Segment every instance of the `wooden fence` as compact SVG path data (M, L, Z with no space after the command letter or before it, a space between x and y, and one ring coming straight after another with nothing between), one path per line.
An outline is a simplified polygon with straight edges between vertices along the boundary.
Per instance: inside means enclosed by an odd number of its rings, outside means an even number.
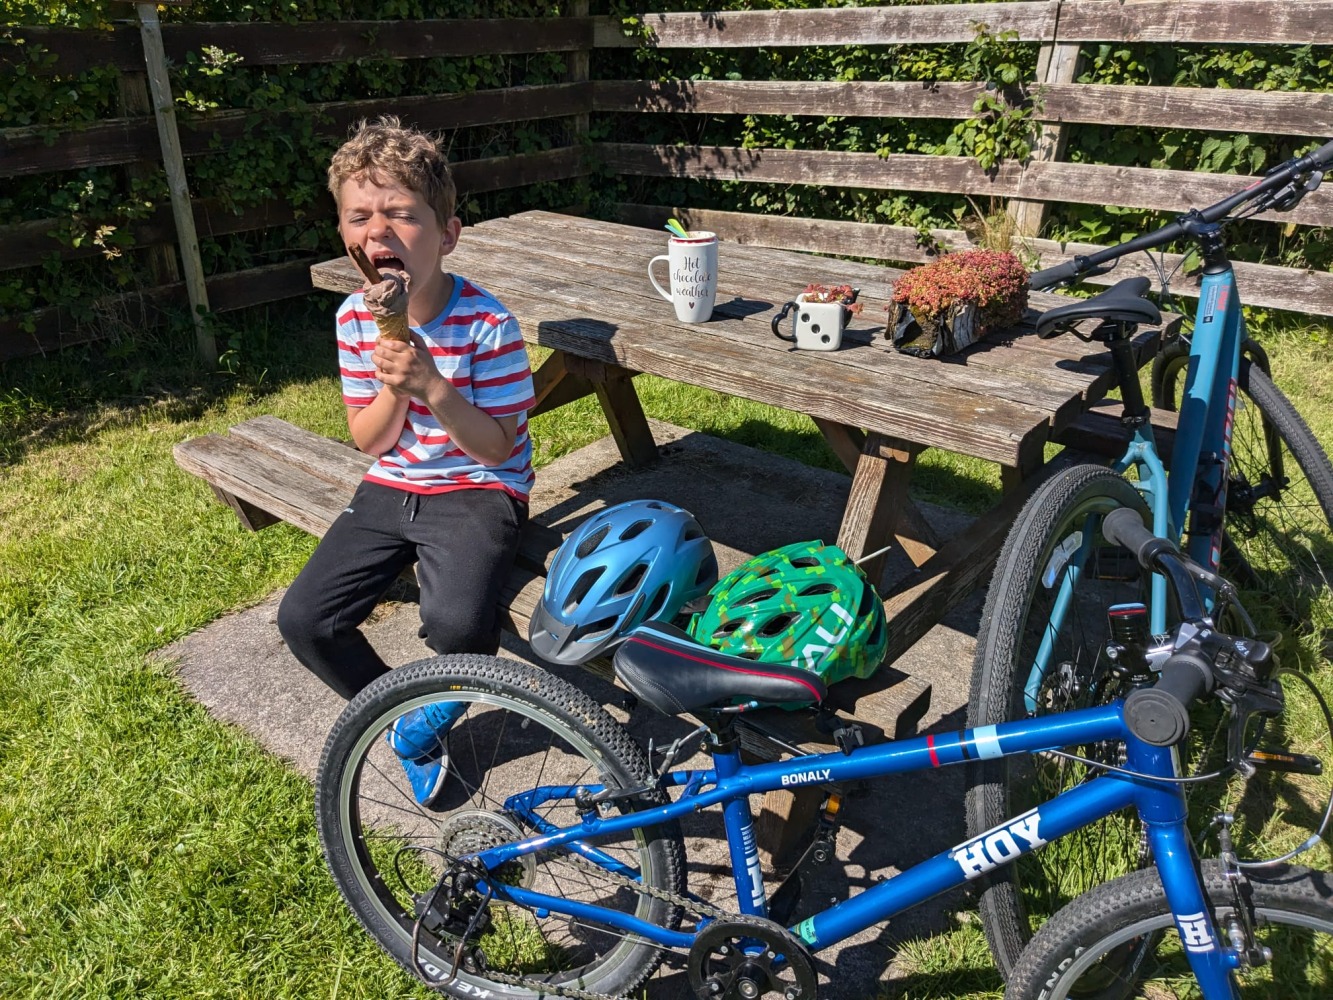
M591 50L594 24L588 17L556 18L237 24L220 23L164 24L161 31L168 58L180 65L188 54L210 45L241 56L245 66L341 62L365 58L406 59ZM125 75L124 91L143 91L137 107L122 117L77 128L15 128L0 130L0 180L96 166L151 166L161 156L155 121L148 104L142 47L137 29L118 27L111 31L29 28L13 32L22 44L40 44L55 58L24 66L27 72L72 75L96 67L113 66ZM427 129L442 130L587 115L593 105L584 63L582 78L559 84L309 105L303 112L321 133L343 136L352 121L381 112L393 112ZM454 174L461 196L585 176L590 170L583 147L573 144L536 152L455 163ZM309 268L317 256L249 270L208 276L207 289L212 310L225 311L306 294L311 290ZM18 318L0 320L0 361L88 341L99 334L94 327L76 322L69 307L51 306L28 317L37 327L27 332ZM64 261L97 255L101 249L88 243L74 248L56 237L60 219L40 219L0 228L0 271L29 266L56 253ZM192 213L200 236L219 236L281 226L298 220L292 204L278 198L234 214L197 191ZM255 111L221 111L180 120L181 147L186 158L208 155L218 143L239 138L255 125ZM131 323L145 322L161 305L186 303L185 283L168 282L98 303ZM169 247L176 241L170 207L164 206L131 227L135 247ZM0 49L0 78L15 70L13 47ZM290 112L274 112L265 117L279 125Z
M1035 231L1046 203L1070 202L1177 211L1215 201L1244 182L1230 175L1068 162L1063 157L1067 126L1080 122L1320 138L1333 137L1333 94L1075 84L1081 45L1107 43L1304 45L1327 37L1327 0L1030 0L1024 2L646 15L647 44L663 49L960 43L972 40L978 21L1040 46L1037 113L1044 131L1033 160L984 173L972 158L803 150L673 146L607 142L455 164L459 190L473 193L587 176L597 162L618 174L974 195L1008 200L1025 228ZM645 43L625 36L618 19L586 16L587 0L576 0L570 17L546 19L278 24L166 24L162 29L168 56L178 62L207 44L240 54L247 65L553 52L569 53L567 83L329 104L309 108L321 129L340 134L354 119L386 109L437 130L567 117L581 123L598 112L967 119L980 83L791 82L775 80L588 80L597 51ZM690 206L621 205L621 218L656 225L672 212L735 241L908 262L926 259L916 228L705 210ZM77 129L0 129L0 179L97 165L149 163L159 156L153 117L132 103L125 116ZM144 67L138 32L29 29L15 33L55 53L45 72L74 73L92 66L115 65L133 83ZM1257 264L1237 264L1246 302L1333 317L1333 274ZM212 308L224 311L308 292L308 259L208 278ZM16 320L0 321L0 360L87 340L93 332L74 325L67 310L53 306L38 313L36 333L24 332ZM70 247L51 236L57 219L0 227L0 270L23 267L54 252L69 260L97 253L97 247ZM204 196L193 202L196 227L205 236L241 232L292 222L296 213L281 199L232 215ZM225 111L181 121L181 144L186 157L205 155L213 143L243 134L255 112ZM1301 226L1333 226L1332 183L1280 219ZM136 246L169 245L175 237L165 208L134 226ZM184 286L170 281L120 303L132 316L162 301L184 301ZM1045 267L1097 247L1032 238ZM964 232L940 229L932 238L953 249L970 245ZM1146 260L1124 260L1113 278L1149 272ZM0 50L0 75L9 69Z
M1010 200L1026 230L1035 232L1044 204L1064 202L1178 211L1211 203L1241 188L1246 181L1233 175L1063 162L1065 128L1080 123L1285 135L1325 140L1333 136L1333 93L1075 84L1080 45L1105 43L1305 45L1329 40L1327 0L1045 0L1030 2L647 15L648 43L664 50L770 46L933 44L971 41L976 22L1040 45L1037 78L1027 85L1041 95L1034 107L1045 129L1036 154L1028 163L1007 162L988 174L972 158L798 150L605 144L597 156L619 174L973 195ZM593 95L595 111L967 120L982 83L823 82L678 80L669 82L595 81ZM916 228L692 209L688 206L622 206L622 220L657 225L670 212L740 242L908 262L927 260ZM1333 317L1333 273L1241 263L1235 265L1247 303ZM1288 214L1258 216L1304 226L1333 226L1333 185L1327 185ZM1032 238L1026 241L1045 267L1101 247ZM1113 274L1091 280L1108 284L1138 272L1157 279L1145 257L1124 259ZM594 35L599 48L636 44L604 21ZM963 231L936 229L931 238L954 250L972 245ZM1188 295L1193 284L1178 280L1172 289ZM1181 261L1168 255L1168 269Z

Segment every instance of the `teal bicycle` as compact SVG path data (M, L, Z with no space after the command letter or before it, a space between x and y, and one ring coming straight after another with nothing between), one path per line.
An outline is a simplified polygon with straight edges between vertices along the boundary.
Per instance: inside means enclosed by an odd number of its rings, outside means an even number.
M1197 249L1204 273L1191 334L1166 348L1153 367L1152 403L1180 416L1169 451L1156 434L1140 385L1130 340L1138 325L1161 322L1145 277L1128 278L1095 297L1048 311L1039 318L1036 332L1046 338L1070 332L1107 347L1121 384L1126 449L1113 469L1079 465L1050 480L1030 499L1011 530L996 568L979 631L967 725L980 726L1110 703L1155 680L1164 653L1159 638L1181 619L1161 575L1144 572L1104 537L1105 516L1119 507L1136 511L1157 537L1180 541L1195 562L1239 582L1262 629L1283 632L1286 660L1308 667L1322 660L1333 617L1333 466L1305 422L1270 378L1267 356L1246 334L1236 279L1226 251L1226 224L1261 212L1289 210L1316 188L1333 164L1333 142L1270 171L1250 187L1205 209L1192 210L1159 230L1032 275L1031 287L1045 289L1110 271L1119 259L1188 239ZM983 889L980 913L1000 970L1007 975L1038 925L1072 898L1113 876L1147 865L1150 848L1138 821L1122 815L996 875ZM968 796L969 832L991 829L1002 818L1084 781L1094 772L1069 758L1036 758L980 764ZM1194 738L1194 760L1207 771L1215 753L1220 724ZM1109 741L1083 748L1083 757L1114 766L1123 760L1123 744ZM1165 289L1169 276L1154 258Z

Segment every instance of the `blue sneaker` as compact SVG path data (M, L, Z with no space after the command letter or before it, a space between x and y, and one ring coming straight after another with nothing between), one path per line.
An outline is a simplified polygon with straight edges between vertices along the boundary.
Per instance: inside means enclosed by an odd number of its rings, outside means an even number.
M428 808L434 807L440 797L448 775L447 735L451 727L466 710L466 704L461 702L437 702L409 711L395 721L386 734L387 743L399 757L417 802Z

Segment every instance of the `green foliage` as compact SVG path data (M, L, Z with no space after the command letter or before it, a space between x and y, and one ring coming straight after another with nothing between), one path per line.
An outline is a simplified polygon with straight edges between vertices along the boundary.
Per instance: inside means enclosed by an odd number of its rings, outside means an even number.
M296 222L228 235L199 230L204 273L212 275L339 252L324 173L330 156L344 135L318 107L325 102L378 99L384 112L393 112L395 98L557 82L565 77L564 53L401 60L385 55L342 63L251 66L235 53L208 44L171 67L171 83L182 134L209 127L211 120L245 115L244 133L186 161L191 195L211 202L210 219L278 202L293 208ZM77 324L99 324L103 335L116 336L114 317L103 317L105 296L178 280L135 240L135 225L170 204L164 172L149 167L91 167L32 177L8 178L0 188L0 217L8 222L49 220L48 234L68 248L94 248L97 255L63 260L55 253L26 267L0 272L0 318L33 329L35 309L63 305ZM0 128L24 127L50 137L61 129L126 115L117 71L105 67L72 76L49 76L35 71L55 57L41 46L0 27L0 50L18 61L14 81L0 97ZM200 0L187 6L161 8L162 21L278 21L285 22L488 17L533 17L559 14L560 6L539 0L449 0L443 4L414 0L298 0L236 4L215 0ZM452 130L445 137L454 161L541 150L571 142L567 119ZM5 23L102 29L133 12L89 0L61 4L25 1L6 7ZM464 197L458 208L466 223L533 207L560 208L580 200L580 193L568 185L544 185ZM231 359L241 355L244 337L232 336Z
M594 117L594 134L620 141L790 149L970 156L986 170L1031 156L1043 94L1035 81L1038 46L983 26L968 44L690 50L605 50L594 53L593 76L605 79L683 79L919 81L924 84L973 80L987 84L964 121L758 115L625 114ZM970 215L967 199L961 195L843 189L696 179L608 179L593 207L609 214L611 202L622 201L903 225L916 229L927 252L936 249L931 228L955 228ZM1276 91L1333 91L1333 46L1170 45L1166 44L1084 45L1078 82ZM1089 124L1066 126L1068 161L1253 175L1309 147L1309 142L1288 136ZM1234 258L1328 271L1333 267L1333 230L1249 222L1229 227ZM1043 235L1062 240L1103 244L1134 236L1170 219L1167 213L1105 205L1053 205ZM723 4L701 0L661 0L632 4L615 1L610 9L626 18L630 36L643 34L645 12L817 8L831 5L813 0L753 0Z

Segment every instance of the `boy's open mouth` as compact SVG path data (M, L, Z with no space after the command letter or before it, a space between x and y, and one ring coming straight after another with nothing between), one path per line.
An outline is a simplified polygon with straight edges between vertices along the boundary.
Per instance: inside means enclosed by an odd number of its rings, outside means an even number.
M405 267L402 259L394 255L388 254L374 254L371 259L375 267L380 270L391 269L400 271L404 271Z

